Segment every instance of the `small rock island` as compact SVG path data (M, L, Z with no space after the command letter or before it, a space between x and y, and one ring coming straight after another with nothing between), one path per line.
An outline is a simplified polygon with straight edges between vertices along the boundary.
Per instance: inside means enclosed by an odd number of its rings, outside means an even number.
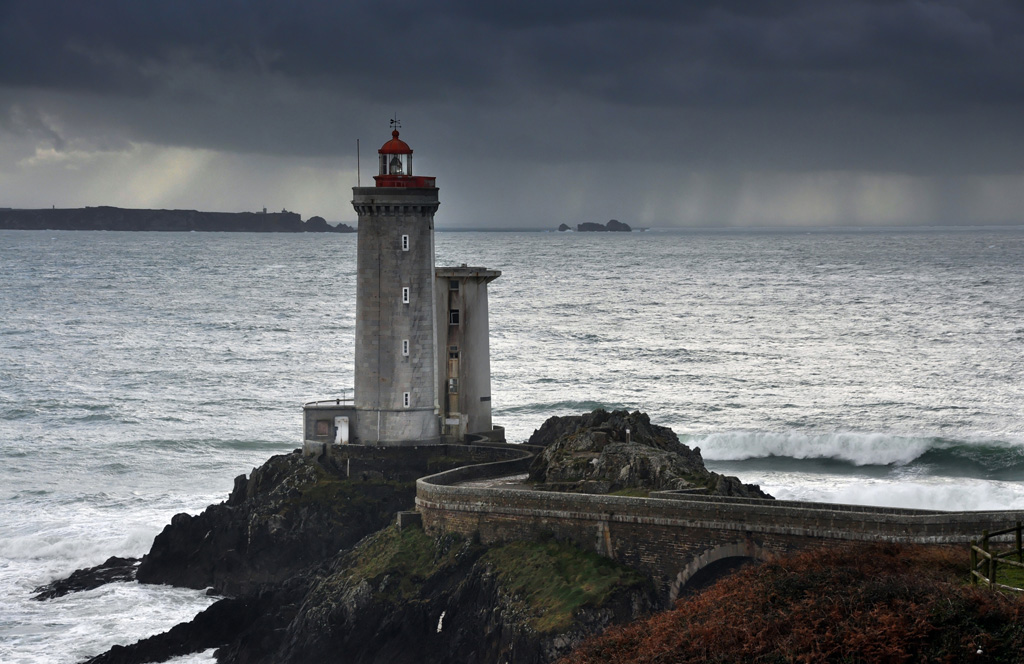
M611 219L607 224L602 224L594 222L586 222L578 224L576 228L576 232L632 232L633 229L627 224L619 221L615 219ZM558 232L572 231L571 227L564 223L558 226Z
M592 222L585 222L577 225L577 232L631 232L632 228L627 224L614 219L610 219L607 224L603 224Z

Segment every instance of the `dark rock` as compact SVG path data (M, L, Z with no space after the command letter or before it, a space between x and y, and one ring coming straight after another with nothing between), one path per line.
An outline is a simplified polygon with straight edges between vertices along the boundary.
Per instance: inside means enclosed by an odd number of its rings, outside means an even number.
M560 224L557 230L560 232L570 231L571 229L567 224L563 223L561 224Z
M77 570L67 577L36 588L32 599L43 600L59 597L75 592L90 590L109 583L131 581L135 580L137 567L140 559L134 558L109 557L103 564L90 568Z
M137 577L140 582L213 589L220 594L233 595L255 592L268 584L278 583L329 558L341 549L350 547L363 537L387 525L395 512L412 507L415 493L412 483L348 480L338 468L293 454L274 456L247 478L236 478L233 491L225 503L211 506L197 516L178 514L155 539L151 551L142 558Z
M606 225L592 222L585 222L577 225L577 231L582 232L605 232L609 231L616 232L631 232L632 228L628 224L612 219Z
M221 664L291 664L338 660L338 653L345 653L344 661L353 663L428 664L454 662L511 662L517 664L552 662L583 640L610 625L634 619L649 612L656 603L650 586L634 582L615 586L600 603L582 606L574 615L568 628L539 632L534 623L535 613L521 592L507 585L485 546L448 536L431 541L422 531L398 533L394 528L370 536L352 551L341 556L311 582L295 616L276 644L267 635L269 625L254 625L237 642L217 653ZM398 539L401 550L387 549ZM421 542L411 547L402 543L417 540Z
M345 224L330 225L323 217L317 216L308 218L305 222L305 232L355 232L355 229Z
M772 498L757 486L744 484L734 477L727 477L707 470L698 449L692 449L681 443L671 429L652 424L645 413L621 411L608 412L600 409L586 415L549 418L526 442L546 447L532 462L529 480L539 484L536 488L589 493L607 493L628 489L655 490L697 490L714 495Z
M191 621L177 625L168 631L127 646L116 645L106 652L88 660L85 664L140 664L165 661L171 658L226 645L257 620L277 599L274 593L265 593L259 596L240 599L227 598L218 601L200 613Z

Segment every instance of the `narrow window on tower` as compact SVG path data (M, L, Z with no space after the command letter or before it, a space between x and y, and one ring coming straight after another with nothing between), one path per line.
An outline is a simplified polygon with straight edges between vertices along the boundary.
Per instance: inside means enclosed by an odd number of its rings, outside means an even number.
M457 309L450 309L450 325L456 326L460 324L460 311Z
M403 404L405 408L411 407L410 406L410 393L408 392L404 392L403 395Z
M407 339L402 341L402 355L406 357L410 356L409 355L409 339L408 341Z
M402 301L405 305L410 303L410 287L402 287Z
M409 235L402 235L401 240L402 251L409 251Z

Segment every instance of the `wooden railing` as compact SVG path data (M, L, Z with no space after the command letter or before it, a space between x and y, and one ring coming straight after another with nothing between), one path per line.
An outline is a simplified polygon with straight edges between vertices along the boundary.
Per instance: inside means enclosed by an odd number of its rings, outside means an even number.
M1022 523L1018 521L1014 527L991 532L984 531L980 542L976 541L972 542L970 551L971 561L971 582L976 585L980 583L991 587L1024 593L1024 588L998 583L997 578L998 569L1007 566L1020 569L1020 576L1024 578L1024 548L1022 548ZM1015 536L1011 547L1007 547L1008 538L1002 537L1011 534Z

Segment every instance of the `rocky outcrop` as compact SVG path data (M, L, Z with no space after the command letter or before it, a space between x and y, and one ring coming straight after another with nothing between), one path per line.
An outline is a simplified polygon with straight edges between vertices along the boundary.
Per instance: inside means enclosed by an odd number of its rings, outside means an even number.
M588 493L607 493L632 490L690 490L715 495L772 498L754 485L744 484L734 477L724 476L706 469L699 449L692 449L681 443L671 429L653 424L645 413L637 412L597 410L586 415L549 418L531 437L528 442L546 448L535 458L530 470L530 481L536 483L537 488Z
M187 232L191 231L244 232L356 232L344 223L333 227L321 217L314 217L303 223L299 214L283 210L279 212L207 212L192 210L166 210L128 209L104 206L75 209L0 209L0 230L92 230L121 231L168 231Z
M172 658L223 646L230 643L241 633L252 626L278 599L275 593L265 593L260 596L237 599L231 598L218 601L200 613L191 621L177 625L166 632L146 638L127 646L116 645L104 653L88 660L84 664L139 664L151 662L162 662Z
M248 477L239 476L227 502L209 507L199 515L177 514L156 538L149 553L144 556L136 574L139 582L167 584L192 588L212 588L220 594L235 595L254 592L270 584L279 583L301 571L332 557L339 549L351 547L363 537L388 525L395 512L411 507L414 500L414 484L389 482L372 478L366 481L346 479L343 470L326 461L317 461L296 453L274 456Z
M603 224L592 222L585 222L577 225L577 232L631 232L632 228L628 224L612 219L607 224Z
M570 231L572 229L567 224L563 223L559 225L557 230L560 232Z
M554 540L484 544L452 534L430 537L418 525L390 526L395 512L413 505L414 486L408 478L482 459L479 448L463 457L410 456L409 466L386 481L382 473L353 471L327 458L302 457L298 452L274 457L247 476L239 476L227 501L194 516L179 513L157 538L137 569L139 582L206 588L228 595L188 622L128 646L117 646L89 661L93 664L142 664L216 647L220 664L293 664L320 661L381 662L396 664L499 661L526 664L550 663L605 627L636 619L660 603L651 579L614 561ZM688 450L669 429L653 425L643 413L597 411L581 416L548 419L529 443L547 446L530 474L546 488L591 491L643 488L700 488L730 495L762 495L757 489L706 471L697 450Z
M45 600L60 597L75 592L90 590L112 582L122 582L135 580L136 574L136 568L140 561L136 558L125 558L113 556L101 564L90 568L77 570L68 577L36 588L34 592L33 600Z

